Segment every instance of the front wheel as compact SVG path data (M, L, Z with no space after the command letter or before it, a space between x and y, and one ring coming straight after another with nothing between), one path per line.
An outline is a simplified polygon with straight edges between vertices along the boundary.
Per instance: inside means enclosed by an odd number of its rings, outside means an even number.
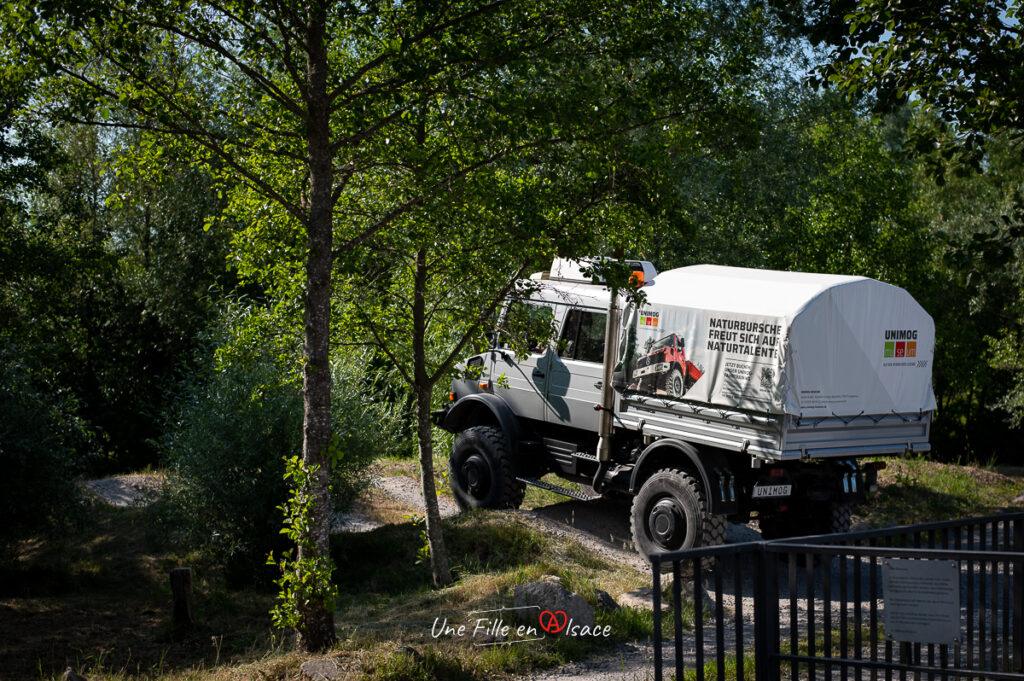
M525 494L525 484L515 478L515 467L502 431L492 426L475 426L459 433L453 446L450 458L450 482L454 496L460 508L464 510L478 508L518 508Z
M725 525L724 516L709 513L700 485L690 474L679 470L665 469L657 472L645 481L634 499L631 511L631 528L634 545L638 552L647 559L652 554L724 543Z
M667 391L672 397L679 398L683 396L687 391L687 387L682 370L677 366L672 368L667 378Z

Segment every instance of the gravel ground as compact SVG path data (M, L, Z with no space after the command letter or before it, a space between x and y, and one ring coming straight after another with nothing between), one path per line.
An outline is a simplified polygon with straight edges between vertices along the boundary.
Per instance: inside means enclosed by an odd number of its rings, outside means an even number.
M372 482L373 486L383 491L390 496L420 511L424 511L424 502L419 482L407 477L400 476L396 477L389 477L377 478ZM441 517L450 517L459 513L458 505L449 498L438 495L438 503Z
M159 493L164 481L163 476L158 474L129 474L83 482L85 489L103 502L116 507L139 507L148 505Z

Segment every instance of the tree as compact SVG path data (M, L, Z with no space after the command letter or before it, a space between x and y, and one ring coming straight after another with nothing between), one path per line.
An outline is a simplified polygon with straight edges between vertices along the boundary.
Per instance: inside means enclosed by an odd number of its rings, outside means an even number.
M942 420L937 423L937 446L944 458L1011 459L1024 421L1024 364L1020 341L1024 334L1024 266L1024 171L1019 146L1005 135L994 135L986 143L986 163L979 172L953 177L940 187L922 170L918 175L920 211L928 223L934 253L931 263L936 283L926 304L933 313L940 333L937 348L935 382ZM963 371L965 358L971 358L971 370Z
M47 170L17 190L10 219L0 224L4 244L0 248L0 318L4 333L24 348L36 347L35 371L51 392L72 394L78 415L95 436L90 442L98 448L88 460L89 472L99 474L156 464L153 442L175 373L191 356L197 332L208 323L212 288L231 288L234 277L225 267L227 234L203 232L204 219L224 207L210 188L210 175L192 166L173 149L164 148L149 178L142 178L129 161L145 154L147 143L138 133L100 135L98 129L48 127L38 130L53 150Z
M853 96L873 94L878 111L890 111L907 102L920 102L932 109L958 136L959 144L949 145L944 151L948 160L962 147L973 161L978 162L985 135L1000 129L1024 130L1024 31L1020 26L1021 10L1019 0L947 0L937 3L923 3L906 0L810 0L803 2L776 0L772 3L781 9L784 22L806 35L813 44L829 47L828 61L816 71L816 81L831 83ZM916 140L922 150L930 149L939 140L933 136L923 136Z
M608 247L599 237L618 227L623 243L644 231L637 221L609 220L608 200L640 187L650 147L663 142L655 133L642 140L646 128L668 128L725 113L738 82L745 78L760 46L759 25L752 15L727 11L673 11L645 5L606 11L599 7L511 10L521 24L513 52L487 38L459 36L459 49L477 55L474 68L428 74L402 92L409 109L388 126L388 135L366 140L365 154L379 160L350 181L338 202L359 223L365 258L347 258L350 286L339 294L339 305L355 308L343 329L344 343L354 327L358 340L378 346L415 394L422 473L435 582L450 582L434 497L429 413L434 386L447 377L460 354L478 336L526 268L555 254L592 254ZM242 240L242 269L269 282L264 273L289 271L271 284L275 298L287 300L295 289L296 259L284 265L271 244L288 244L283 253L300 252L286 230L253 212ZM380 215L393 216L388 226L378 229L372 219ZM714 41L720 50L712 55L705 46Z
M312 557L326 559L328 548L327 502L330 393L329 351L332 268L335 260L449 186L522 145L521 131L494 129L495 141L485 156L466 160L452 150L428 183L369 214L358 201L349 204L350 189L391 159L376 156L397 122L409 114L430 87L471 77L498 82L509 65L537 65L531 77L549 92L557 91L550 65L567 38L590 39L573 57L583 60L621 20L618 4L584 3L557 10L539 3L461 1L430 8L420 3L345 5L322 1L256 5L241 2L135 3L112 0L81 5L19 2L7 8L2 33L10 60L46 66L48 76L40 82L34 103L49 117L98 126L135 127L191 140L198 161L212 165L215 160L248 191L235 196L237 203L256 198L275 229L298 232L304 241L303 462L317 471ZM310 602L304 612L299 644L308 649L322 649L334 640L332 617L321 602ZM632 6L626 25L663 5L648 2L652 7Z

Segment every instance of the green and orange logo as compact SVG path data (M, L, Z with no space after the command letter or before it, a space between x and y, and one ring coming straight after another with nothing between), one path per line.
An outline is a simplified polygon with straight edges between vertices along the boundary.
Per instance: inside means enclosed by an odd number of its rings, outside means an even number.
M884 345L884 358L911 358L916 357L917 341L886 341Z
M639 314L639 325L643 327L655 328L659 328L659 312L655 311L643 311L641 310Z

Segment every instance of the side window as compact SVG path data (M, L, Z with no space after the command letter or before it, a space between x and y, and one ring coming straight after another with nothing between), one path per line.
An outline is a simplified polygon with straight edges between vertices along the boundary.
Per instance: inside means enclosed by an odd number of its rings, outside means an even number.
M518 353L525 351L536 354L544 352L554 335L554 310L548 305L523 301L516 301L509 306L503 324L504 339Z
M563 358L599 363L603 362L604 344L604 336L606 321L606 314L577 309L571 309L568 314L560 336L559 349L559 355Z

